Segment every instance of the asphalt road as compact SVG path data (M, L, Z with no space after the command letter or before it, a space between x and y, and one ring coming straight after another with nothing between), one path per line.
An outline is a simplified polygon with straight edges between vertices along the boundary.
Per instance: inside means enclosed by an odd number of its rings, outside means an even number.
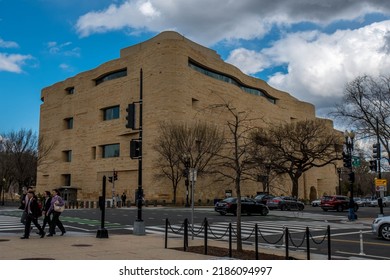
M258 235L260 246L283 246L285 239L282 235L287 227L290 233L289 244L292 250L307 250L307 244L305 240L306 231L308 227L311 240L309 244L311 252L327 255L328 251L327 225L330 227L331 251L332 259L390 259L390 243L374 236L371 232L370 222L379 214L379 208L370 207L360 208L358 212L358 220L352 222L347 219L347 211L342 212L324 211L317 207L307 206L304 211L286 211L272 210L267 216L253 215L242 215L242 235L245 244L253 245L255 241L254 226L258 225ZM209 226L208 237L228 240L227 234L230 222L235 233L237 217L231 215L221 216L211 208L200 207L195 209L187 208L161 207L142 207L142 219L145 225L146 233L152 233L165 235L165 227L168 219L168 237L182 238L184 220L194 221L194 228L193 232L194 238L204 238L204 222L206 217ZM102 227L101 213L100 209L67 209L60 217L69 233L96 235L96 231ZM137 218L137 207L130 208L107 208L105 214L104 226L110 234L132 234L134 222ZM0 234L14 233L21 234L23 229L18 220L20 210L6 208L0 209ZM384 213L390 213L390 208L385 208ZM6 219L14 219L7 223Z

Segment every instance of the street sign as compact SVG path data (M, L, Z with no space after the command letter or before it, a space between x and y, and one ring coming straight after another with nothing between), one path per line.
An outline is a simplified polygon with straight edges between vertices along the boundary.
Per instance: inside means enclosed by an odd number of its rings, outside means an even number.
M352 166L357 167L359 167L361 165L360 158L356 156L353 156L352 159Z
M387 179L375 179L376 192L377 191L387 191Z

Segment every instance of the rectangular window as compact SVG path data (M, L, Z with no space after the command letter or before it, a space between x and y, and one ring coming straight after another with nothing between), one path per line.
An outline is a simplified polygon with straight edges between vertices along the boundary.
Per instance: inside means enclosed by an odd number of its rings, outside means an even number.
M65 186L71 186L71 174L63 174L61 175L62 179L61 177L62 185Z
M67 162L71 162L72 160L72 150L68 150L63 152L64 154L64 160Z
M64 90L68 93L66 94L71 94L69 95L74 94L74 89L75 91L74 87L69 87Z
M66 118L65 121L66 125L66 129L73 129L73 118Z
M102 156L104 158L119 157L120 155L120 145L118 144L108 144L110 145L106 145L102 146L103 153Z
M103 109L103 119L104 121L108 120L119 119L119 114L120 110L119 106L115 106L111 107Z

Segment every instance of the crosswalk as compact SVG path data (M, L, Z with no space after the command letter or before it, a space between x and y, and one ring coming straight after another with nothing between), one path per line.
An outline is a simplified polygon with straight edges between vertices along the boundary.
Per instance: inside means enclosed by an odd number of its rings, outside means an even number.
M278 235L282 235L285 229L288 228L291 234L305 232L308 226L310 231L320 235L325 234L329 224L331 231L338 230L367 230L371 228L366 225L359 224L343 223L339 221L325 220L327 219L317 220L309 220L303 219L292 220L287 218L287 220L243 221L241 225L242 236L244 237L253 235L255 224L257 224L259 233L263 236ZM19 215L15 215L10 216L6 215L0 215L0 233L9 232L22 232L25 227L21 224ZM63 222L68 222L75 227L70 226L70 230L89 232L94 232L99 225L99 221L84 219L69 218L69 222L66 218ZM217 222L209 224L208 235L212 238L226 238L229 226L229 222ZM165 225L151 226L146 225L145 228L146 233L153 234L165 235ZM174 224L169 226L168 231L168 236L183 235L183 224ZM119 229L132 231L134 226L107 223L106 226L109 229ZM202 238L204 235L204 229L202 224L194 224L193 231L196 236ZM233 234L236 230L236 224L232 222L232 228ZM84 226L80 228L75 225L84 224ZM192 233L190 224L189 232ZM90 225L86 229L85 225Z

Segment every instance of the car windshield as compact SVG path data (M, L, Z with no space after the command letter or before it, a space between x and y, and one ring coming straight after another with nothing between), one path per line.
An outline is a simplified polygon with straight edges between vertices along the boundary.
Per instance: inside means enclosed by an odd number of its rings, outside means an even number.
M236 198L232 197L231 197L224 199L223 202L230 203L235 203L236 202Z

